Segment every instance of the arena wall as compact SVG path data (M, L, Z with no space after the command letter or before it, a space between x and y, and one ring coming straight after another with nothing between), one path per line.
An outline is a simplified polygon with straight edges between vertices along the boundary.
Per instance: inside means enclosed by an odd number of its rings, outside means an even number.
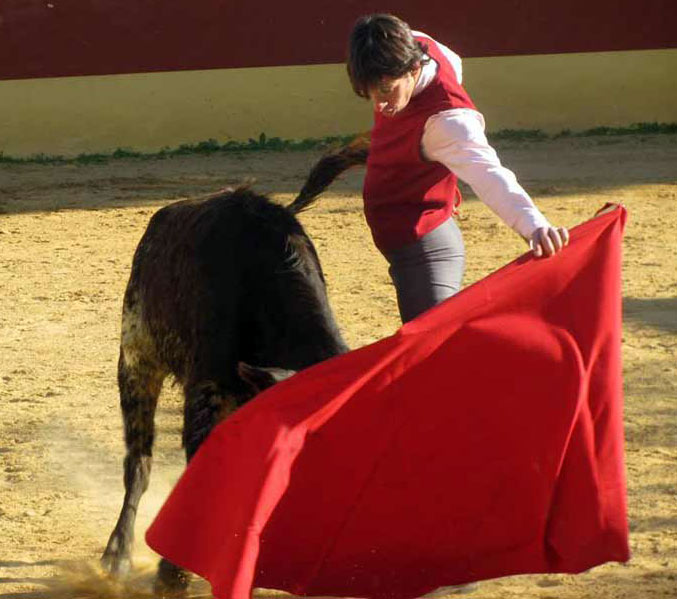
M134 4L117 0L86 2L79 0L6 0L0 7L0 150L7 155L24 156L37 153L71 155L87 152L109 152L119 148L152 151L208 139L245 141L260 135L296 139L344 135L368 129L371 117L369 104L352 96L342 62L347 34L358 15L387 9L451 46L464 57L464 83L486 117L489 129L526 128L552 132L645 122L677 122L677 11L673 0L645 0L638 15L637 3L626 0L571 0L554 3L526 0L517 3L480 0L452 12L447 1L433 0L416 8L405 0L388 3L290 0L257 13L242 1L135 0Z

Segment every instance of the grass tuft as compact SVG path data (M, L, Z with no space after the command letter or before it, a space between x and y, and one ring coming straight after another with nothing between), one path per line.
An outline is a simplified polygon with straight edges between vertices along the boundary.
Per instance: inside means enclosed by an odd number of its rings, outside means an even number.
M523 130L509 129L504 129L488 134L488 138L493 141L540 141L549 139L549 135L538 129L527 129Z

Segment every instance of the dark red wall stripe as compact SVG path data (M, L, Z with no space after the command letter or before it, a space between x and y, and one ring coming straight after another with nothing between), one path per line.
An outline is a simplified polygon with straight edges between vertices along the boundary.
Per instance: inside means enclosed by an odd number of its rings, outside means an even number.
M0 0L0 79L126 73L177 70L313 64L343 62L348 32L357 16L373 12L390 12L400 15L413 26L445 41L465 57L507 55L671 48L677 47L677 0L465 0L394 0L387 2L352 0L286 0L257 2L238 0Z

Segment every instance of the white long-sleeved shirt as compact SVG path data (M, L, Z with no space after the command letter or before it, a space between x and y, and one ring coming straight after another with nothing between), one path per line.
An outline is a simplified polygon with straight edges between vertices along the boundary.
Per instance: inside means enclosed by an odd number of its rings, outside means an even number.
M422 154L426 159L442 163L460 179L469 185L480 199L509 226L519 234L528 239L536 228L552 226L518 182L514 173L502 165L495 150L490 145L485 134L485 122L482 114L474 109L461 108L443 111L430 117L425 124L421 142ZM423 66L412 95L420 93L434 80L438 67L437 63L432 59ZM458 81L462 84L462 63L460 57L446 46L436 42L454 69ZM414 32L414 35L428 37L425 33Z

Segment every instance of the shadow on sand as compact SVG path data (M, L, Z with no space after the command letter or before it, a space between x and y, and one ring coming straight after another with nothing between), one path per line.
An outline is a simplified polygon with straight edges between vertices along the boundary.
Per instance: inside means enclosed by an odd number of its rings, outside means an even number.
M298 193L311 168L322 154L321 150L301 151L269 151L177 156L173 157L108 159L100 163L0 163L0 215L29 212L48 212L73 209L102 209L126 206L154 206L178 199L214 193L222 188L254 181L253 187L258 193L269 195ZM520 181L533 197L552 198L569 194L598 192L613 196L614 190L638 185L675 183L674 163L677 159L677 135L639 135L613 139L611 147L607 137L565 138L534 142L501 142L496 145L503 163L516 172ZM331 191L360 199L364 168L354 168L332 184ZM466 197L474 197L467 185L463 190Z
M669 333L677 333L677 298L660 298L654 299L624 298L623 302L624 320L653 327Z

